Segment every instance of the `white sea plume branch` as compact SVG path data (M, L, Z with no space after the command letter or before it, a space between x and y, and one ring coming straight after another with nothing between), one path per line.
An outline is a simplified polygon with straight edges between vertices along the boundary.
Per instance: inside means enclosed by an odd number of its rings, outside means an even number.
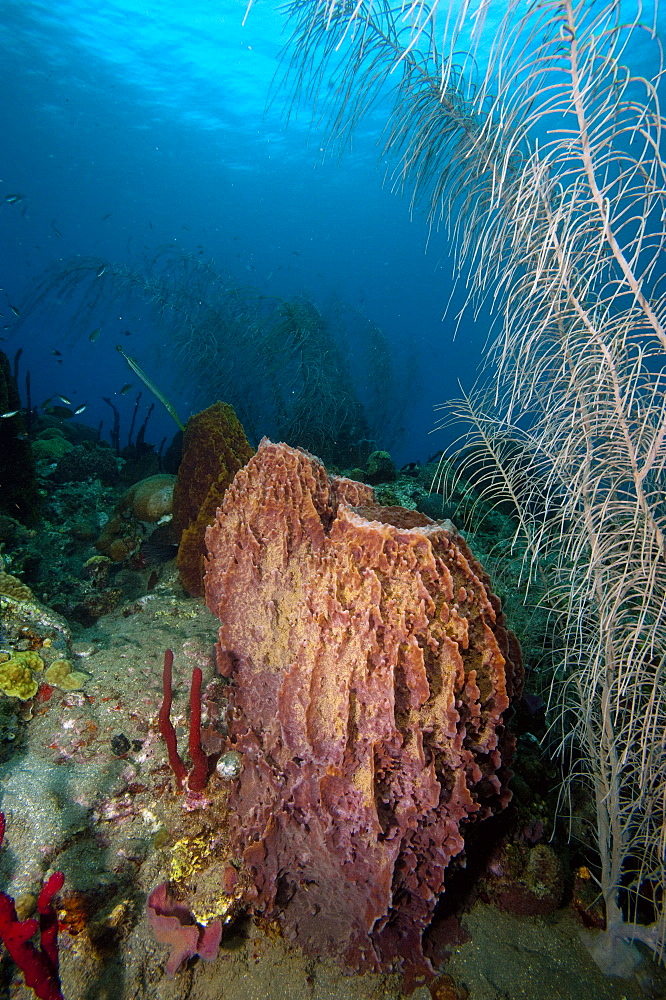
M463 421L463 452L484 465L487 500L510 499L527 552L526 575L540 574L559 634L559 655L552 681L553 722L564 759L576 762L568 781L585 783L594 794L601 886L608 928L595 956L608 970L614 942L640 940L662 959L666 950L666 419L666 173L663 156L662 55L647 8L634 4L627 19L622 3L561 0L422 4L363 0L353 4L294 0L290 7L296 28L293 62L298 94L321 95L330 81L331 139L348 141L362 117L388 107L383 147L396 186L409 191L412 206L425 204L432 226L444 221L454 241L457 265L465 273L471 305L490 300L495 324L481 379L472 394L448 406L444 421ZM649 78L628 67L638 42L650 42L657 67ZM654 920L641 923L642 899L650 894Z

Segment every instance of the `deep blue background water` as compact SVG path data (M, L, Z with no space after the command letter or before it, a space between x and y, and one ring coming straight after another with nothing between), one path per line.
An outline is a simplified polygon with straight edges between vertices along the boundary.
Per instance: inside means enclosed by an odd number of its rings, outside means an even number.
M117 393L133 377L115 350L119 330L133 330L123 344L174 402L183 418L212 401L179 384L165 336L141 314L105 316L102 335L92 344L85 335L69 336L55 301L51 312L13 332L16 321L9 304L19 307L46 267L77 254L135 263L169 245L210 259L242 283L284 298L304 291L320 302L333 293L362 310L390 339L398 368L411 355L420 374L408 401L405 439L394 455L399 462L424 458L445 443L441 434L428 437L434 423L433 407L472 384L486 332L486 323L467 318L453 340L453 319L441 320L452 287L445 235L430 236L424 216L410 220L407 200L390 192L378 161L382 114L366 122L343 157L323 156L323 140L306 112L286 124L283 94L266 104L285 36L278 3L256 0L244 27L245 0L107 0L102 5L86 0L3 0L0 16L3 79L0 106L0 275L3 348L10 356L23 346L22 370L31 369L34 402L60 391L76 404L87 402L86 422L110 421L102 396L113 398L128 422L134 399ZM158 407L146 436L155 442L176 429L168 415ZM3 200L14 192L24 197L12 205Z

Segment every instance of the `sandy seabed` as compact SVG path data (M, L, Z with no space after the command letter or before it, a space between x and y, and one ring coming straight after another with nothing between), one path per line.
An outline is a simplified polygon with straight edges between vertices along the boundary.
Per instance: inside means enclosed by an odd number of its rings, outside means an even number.
M346 975L329 959L311 959L272 930L243 917L225 932L217 960L209 963L198 960L169 979L163 970L169 950L155 941L144 912L149 891L169 876L169 844L161 845L155 834L161 822L168 826L181 808L166 761L166 749L156 725L162 694L162 662L166 647L175 651L173 717L183 748L186 743L187 696L192 665L202 666L205 684L215 677L213 650L218 623L201 602L184 596L173 572L165 575L155 592L104 617L76 637L73 648L76 669L89 673L83 691L65 694L56 689L49 700L37 701L10 758L0 766L0 789L8 826L0 856L3 887L17 899L37 888L45 872L62 869L66 877L61 915L69 929L60 932L60 967L64 1000L331 1000L398 1000L403 994L399 975ZM415 989L413 1000L634 1000L666 998L666 987L649 959L633 981L605 979L579 941L577 918L565 907L547 918L518 917L478 903L461 920L471 940L453 949L440 981ZM0 997L21 1000L34 997L6 956L0 965ZM114 750L129 742L131 749L120 757Z

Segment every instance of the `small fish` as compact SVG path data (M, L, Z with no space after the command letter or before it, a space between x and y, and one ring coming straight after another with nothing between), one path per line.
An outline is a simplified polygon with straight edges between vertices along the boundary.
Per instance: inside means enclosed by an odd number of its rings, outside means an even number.
M79 406L79 407L74 410L74 416L81 414L86 409L88 404L86 403Z
M125 336L130 336L132 333L133 332L129 330L125 330L124 333Z
M4 201L8 204L14 204L19 202L23 200L25 196L19 193L14 194L6 195Z
M127 394L134 385L134 383L129 383L125 385L119 390L119 394L123 395Z
M107 213L103 216L101 221L106 221L111 215L110 211L109 213Z
M57 398L61 400L65 406L70 406L72 405L72 401L68 398L62 395L63 394L57 394L57 392L53 398Z
M54 350L51 352L53 356L61 357L61 352L58 350Z
M20 411L20 410L16 409L18 410L8 411L1 414L0 415L0 419L4 419L13 417L17 415Z
M20 311L15 306L10 303L10 308L13 314L18 317L20 316Z
M95 328L89 335L89 340L92 344L97 340L101 333L101 328Z
M106 270L106 265L101 265L98 269L96 273L96 277L102 277Z

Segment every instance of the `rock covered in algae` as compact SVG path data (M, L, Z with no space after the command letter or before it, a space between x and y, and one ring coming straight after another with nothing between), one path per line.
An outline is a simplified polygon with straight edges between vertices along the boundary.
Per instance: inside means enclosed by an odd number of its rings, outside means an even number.
M71 647L71 637L68 624L51 610L32 601L21 600L6 594L0 594L0 689L5 695L25 701L33 697L37 692L46 664L68 657Z
M18 599L9 595L0 593L0 642L3 648L19 649L28 645L33 649L47 648L53 656L68 656L71 645L71 633L66 620L48 608L34 601Z
M98 551L115 562L122 562L137 551L145 536L145 525L163 523L171 519L173 507L173 496L176 477L168 474L158 474L146 478L132 485L120 499L95 544Z
M73 670L69 657L71 638L66 622L47 608L30 601L19 600L5 594L0 594L0 640L5 649L0 650L0 690L8 696L28 700L36 694L41 679L64 690L76 690L83 686L87 674Z

